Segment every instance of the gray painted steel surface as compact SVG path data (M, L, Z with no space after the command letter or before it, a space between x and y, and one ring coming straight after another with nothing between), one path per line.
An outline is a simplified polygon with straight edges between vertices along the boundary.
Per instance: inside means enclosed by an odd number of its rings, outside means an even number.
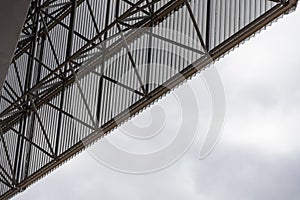
M30 4L31 0L2 0L0 8L0 25L1 29L0 34L0 88L1 88L7 74L8 68L11 62L15 48L19 38L24 21Z

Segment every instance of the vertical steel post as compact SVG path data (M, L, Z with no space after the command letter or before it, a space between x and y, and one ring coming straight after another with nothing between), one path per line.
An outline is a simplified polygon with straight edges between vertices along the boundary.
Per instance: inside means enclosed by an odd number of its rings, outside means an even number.
M104 41L102 47L103 58L103 62L101 62L100 72L101 76L99 82L98 95L97 99L98 99L97 103L97 107L96 114L97 122L100 123L101 107L101 100L103 89L103 78L105 61L105 49L106 47L105 42L106 38L107 40L108 32L105 32L103 40ZM109 23L109 19L111 10L110 9L111 5L111 1L109 0L107 3L106 15L105 22L105 28L107 28ZM120 0L117 0L116 3L115 18L117 18L119 14L119 12ZM99 124L98 125L99 127Z
M35 67L35 63L34 59L37 52L38 28L39 30L39 12L38 7L40 4L40 0L35 1L31 3L35 6L32 28L33 36L33 41L30 48L30 55L28 58L28 65L27 70L25 87L24 91L25 91L29 90L32 84L34 84L34 77L32 74L37 72L34 68ZM24 129L28 130L22 133L28 132L28 138L31 142L34 136L35 122L35 113L31 113L28 117L24 117L24 124L23 122ZM29 165L31 157L32 146L29 142L28 145L26 149L26 153L24 155L24 160L25 162L21 169L21 177L18 178L24 179L28 177L29 167L31 165ZM30 107L29 100L29 95L25 98L28 103L25 105L29 108ZM22 157L21 160L23 160ZM21 163L18 164L21 165Z
M210 50L210 33L211 17L211 0L207 0L207 11L206 15L207 13L206 24L206 46L208 53Z
M71 0L72 5L71 6L71 11L70 16L69 27L67 43L66 56L65 55L67 61L70 57L72 53L73 41L74 33L74 29L76 14L77 0ZM60 112L58 118L57 134L56 135L55 147L54 152L55 156L57 156L59 152L58 153L59 147L60 137L62 122L62 112ZM63 80L63 88L61 92L60 102L60 106L59 109L62 110L63 110L64 106L65 90L65 83ZM67 69L67 66L64 67L64 73Z

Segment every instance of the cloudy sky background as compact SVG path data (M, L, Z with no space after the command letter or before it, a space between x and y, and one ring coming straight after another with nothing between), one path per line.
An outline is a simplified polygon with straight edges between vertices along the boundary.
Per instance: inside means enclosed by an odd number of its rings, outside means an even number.
M300 122L300 57L298 47L300 43L300 9L283 18L218 62L215 66L218 70L222 78L226 96L226 118L221 139L212 153L205 160L199 160L198 156L203 134L207 129L211 115L211 110L207 109L209 105L209 98L203 80L200 75L189 82L196 94L201 112L198 137L191 147L182 158L166 169L153 173L138 175L126 174L115 171L99 163L87 152L82 153L14 198L16 200L90 199L129 200L161 200L170 199L179 200L184 199L197 200L201 199L210 200L227 200L232 199L255 200L279 200L283 199L296 200L300 199L299 185L300 181ZM117 133L112 135L112 141L119 142ZM168 119L170 123L174 123L173 119ZM167 135L173 133L164 130ZM166 103L165 110L169 109Z

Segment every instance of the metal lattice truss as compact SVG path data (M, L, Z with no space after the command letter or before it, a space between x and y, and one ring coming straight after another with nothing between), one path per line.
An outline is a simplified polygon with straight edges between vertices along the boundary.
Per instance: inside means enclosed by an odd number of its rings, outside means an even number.
M11 65L2 90L0 109L0 191L1 199L6 199L23 190L28 186L79 152L91 143L104 135L185 80L224 54L280 16L288 12L297 5L297 0L155 0L33 0L30 7ZM174 37L174 31L187 36L193 40L178 36ZM154 67L154 64L168 66L168 68Z

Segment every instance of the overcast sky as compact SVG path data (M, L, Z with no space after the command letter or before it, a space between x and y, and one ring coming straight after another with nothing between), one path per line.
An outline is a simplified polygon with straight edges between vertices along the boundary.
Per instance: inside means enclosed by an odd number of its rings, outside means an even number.
M201 124L199 130L199 136L191 147L182 158L168 168L153 173L138 175L127 174L115 171L97 162L89 153L85 152L73 159L14 198L22 200L84 199L135 200L163 200L168 199L179 200L183 199L196 200L202 199L209 200L229 200L233 199L254 200L264 200L268 199L277 200L287 199L292 200L300 200L300 194L299 186L300 180L300 122L300 56L298 48L300 44L300 9L285 17L250 40L218 62L216 66L222 78L226 96L226 119L221 139L212 153L204 160L198 160L199 147L201 143L201 129L205 130L206 125ZM197 93L199 108L206 106L205 90L203 79L199 76L188 83ZM200 119L204 119L210 114L205 110L200 115ZM112 140L117 141L118 133L113 135Z

